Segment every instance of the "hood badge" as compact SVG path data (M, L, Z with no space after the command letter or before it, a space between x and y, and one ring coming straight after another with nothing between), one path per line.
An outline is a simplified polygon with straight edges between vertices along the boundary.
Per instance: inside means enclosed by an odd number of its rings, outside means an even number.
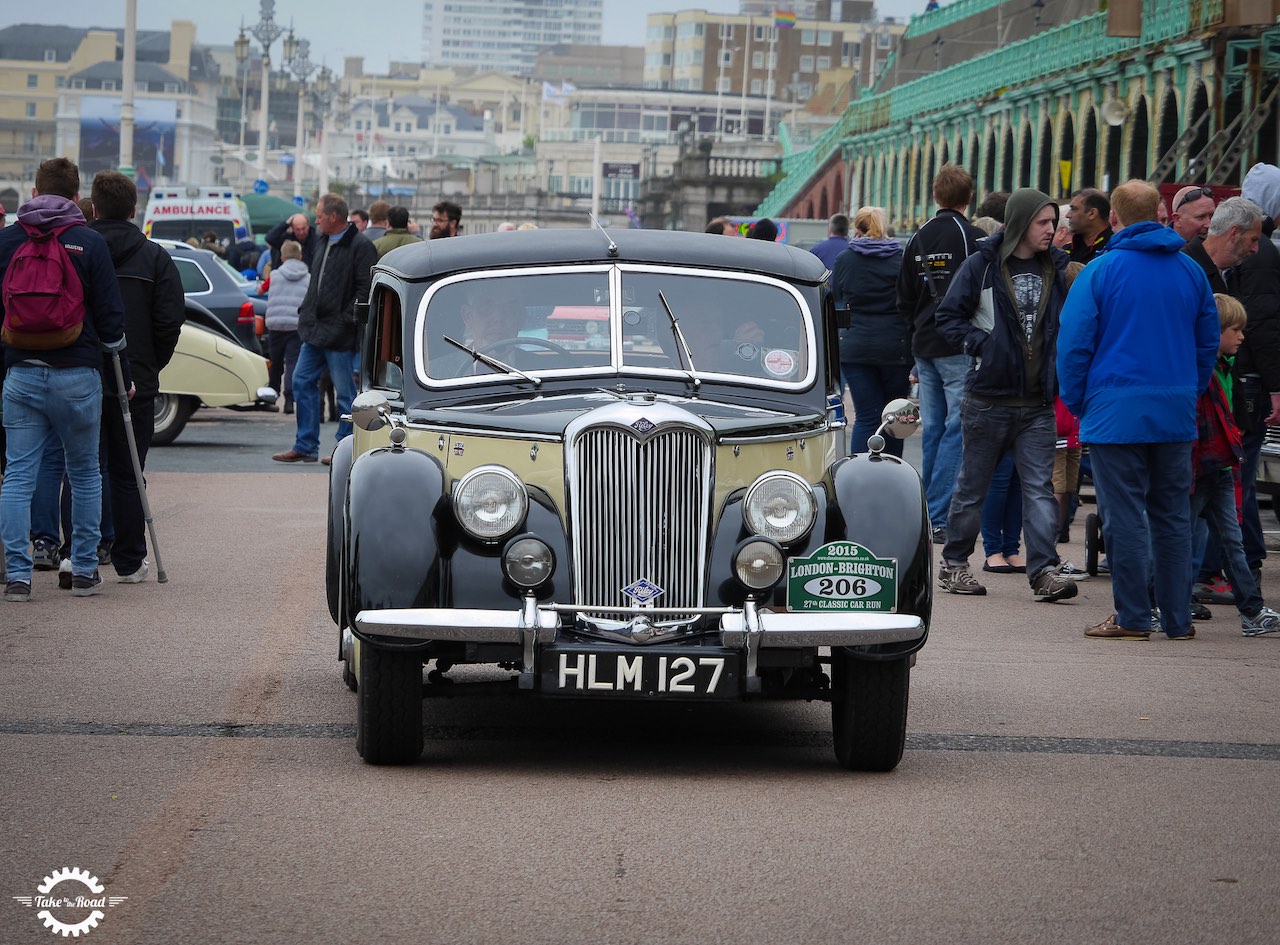
M639 605L647 605L665 593L663 589L646 579L642 578L621 589L624 594L631 598Z
M649 433L656 428L656 424L644 417L640 417L630 425L638 433L644 435Z

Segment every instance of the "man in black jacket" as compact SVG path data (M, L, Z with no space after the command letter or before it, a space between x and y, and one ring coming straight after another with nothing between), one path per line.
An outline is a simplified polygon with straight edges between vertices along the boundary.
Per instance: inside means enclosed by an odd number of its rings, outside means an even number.
M317 229L312 227L305 214L297 213L273 227L267 234L264 239L271 250L271 263L273 271L282 264L281 249L285 241L291 239L300 243L303 251L302 261L314 272L314 261L323 247L325 238Z
M985 235L964 218L973 194L973 180L964 168L947 163L933 180L933 196L940 209L908 242L897 282L898 312L912 330L911 350L918 379L922 427L922 476L935 542L943 542L951 498L959 467L961 450L960 404L969 358L938 332L934 318L938 305L946 294L954 273Z
M110 251L125 308L125 326L133 384L137 388L130 401L131 422L140 463L144 466L154 431L154 400L159 388L158 377L174 353L185 318L185 304L180 275L168 252L145 237L131 221L136 212L137 192L134 182L117 171L103 171L94 176L91 195L96 220L90 226L104 238ZM102 439L105 447L114 539L111 548L111 561L121 583L141 583L148 573L144 514L118 398L113 368L108 358L103 365L105 398L102 417Z
M1280 215L1280 166L1260 163L1250 169L1243 182L1242 195L1261 208L1264 214L1258 251L1235 268L1231 281L1234 295L1245 305L1248 317L1244 341L1237 355L1236 368L1243 382L1236 395L1236 413L1242 424L1244 456L1241 471L1243 486L1242 528L1245 552L1252 568L1259 565L1266 552L1258 509L1255 482L1267 425L1280 424L1280 251L1271 239Z
M275 461L288 463L317 461L319 448L320 402L318 384L326 366L335 388L338 414L349 414L354 395L353 354L359 344L354 309L357 300L368 300L372 268L378 256L375 247L348 221L349 211L345 200L336 194L324 194L317 203L315 226L325 241L311 267L312 277L299 311L298 331L302 344L294 370L293 381L297 431L293 447L272 457ZM338 424L337 441L351 433L349 420Z
M966 379L962 408L963 447L960 474L952 498L939 583L952 594L985 595L968 565L981 524L982 508L995 468L1005 453L1012 451L1022 488L1028 578L1036 600L1053 602L1076 596L1075 583L1061 575L1056 546L1058 508L1052 484L1056 434L1054 405L1057 395L1056 355L1059 318L1065 295L1066 253L1050 244L1057 226L1058 207L1047 195L1029 188L1013 191L1006 207L1006 229L988 238L958 271L935 316L939 331L974 360Z

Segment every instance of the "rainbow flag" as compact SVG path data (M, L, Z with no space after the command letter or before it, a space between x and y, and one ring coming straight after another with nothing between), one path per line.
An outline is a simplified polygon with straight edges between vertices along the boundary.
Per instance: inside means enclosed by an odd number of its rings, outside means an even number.
M797 15L794 11L775 9L774 13L775 27L778 29L791 29L795 27L797 20Z

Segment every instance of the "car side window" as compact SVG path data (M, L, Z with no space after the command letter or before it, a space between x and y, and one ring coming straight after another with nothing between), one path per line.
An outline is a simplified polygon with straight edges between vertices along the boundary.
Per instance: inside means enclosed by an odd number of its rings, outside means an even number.
M403 366L402 307L399 295L385 286L379 286L375 291L370 308L370 318L372 322L371 346L372 350L372 386L387 391L394 391L397 399L402 396L403 382Z
M212 288L210 283L198 265L189 259L174 257L174 261L180 275L183 290L184 294L195 294L208 292Z

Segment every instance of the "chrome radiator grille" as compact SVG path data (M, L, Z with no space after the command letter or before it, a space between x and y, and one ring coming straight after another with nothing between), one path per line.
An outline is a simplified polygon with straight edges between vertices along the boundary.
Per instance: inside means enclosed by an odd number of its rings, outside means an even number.
M661 589L663 593L647 603L659 608L702 606L711 475L711 449L708 441L699 431L680 427L663 429L640 439L631 430L610 425L588 427L580 432L570 453L574 467L570 471L575 603L605 607L634 607L638 603L622 590L644 580ZM661 622L682 619L675 615L661 615Z

